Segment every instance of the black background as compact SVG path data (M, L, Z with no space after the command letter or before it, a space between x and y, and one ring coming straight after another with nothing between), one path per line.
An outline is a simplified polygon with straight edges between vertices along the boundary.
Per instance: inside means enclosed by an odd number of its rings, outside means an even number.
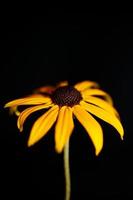
M10 117L8 111L3 109L4 104L10 100L24 96L30 93L37 87L48 84L55 84L60 81L67 80L72 84L85 80L93 80L100 84L102 89L110 93L120 114L125 131L124 141L121 141L119 135L112 127L98 119L104 129L104 146L102 151L97 158L94 154L94 148L84 129L75 121L75 128L70 141L70 158L72 182L72 199L86 199L105 198L118 199L122 197L129 199L133 196L132 185L133 174L132 169L132 115L132 78L133 56L133 41L132 14L127 13L115 14L105 14L78 12L69 12L62 9L56 9L52 8L42 13L26 13L8 14L6 18L2 21L1 28L2 32L1 41L1 108L2 112L1 123L1 142L4 171L3 169L4 178L2 184L5 190L4 195L9 194L14 197L19 198L36 197L36 199L63 199L64 193L63 156L55 153L54 148L54 127L44 139L28 150L26 145L30 129L35 119L40 116L41 112L31 116L25 124L24 134L20 134L16 126L16 116Z

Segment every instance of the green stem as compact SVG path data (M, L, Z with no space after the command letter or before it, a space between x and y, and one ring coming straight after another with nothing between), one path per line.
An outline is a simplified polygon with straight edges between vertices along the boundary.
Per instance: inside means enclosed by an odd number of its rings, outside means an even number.
M65 200L70 200L71 186L70 170L69 161L69 140L68 140L64 148L64 165L65 179L66 192L65 195Z

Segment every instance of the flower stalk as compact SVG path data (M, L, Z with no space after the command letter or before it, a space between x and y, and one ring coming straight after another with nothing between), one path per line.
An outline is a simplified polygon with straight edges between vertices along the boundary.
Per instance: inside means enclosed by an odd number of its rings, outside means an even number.
M64 150L64 167L65 181L65 200L70 200L71 190L71 182L70 171L69 156L69 140L68 140L65 145Z

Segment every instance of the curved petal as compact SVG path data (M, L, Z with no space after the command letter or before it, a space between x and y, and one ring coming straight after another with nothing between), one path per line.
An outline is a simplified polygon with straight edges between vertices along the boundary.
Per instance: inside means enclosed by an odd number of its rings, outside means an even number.
M44 95L36 93L32 93L34 94L27 95L26 97L46 97Z
M29 139L28 140L28 146L29 146L33 145L43 137L44 137L49 130L55 122L57 117L59 108L58 106L54 106L39 118L37 119L32 128Z
M7 107L11 107L23 105L36 105L50 102L52 100L48 97L44 97L43 95L35 95L31 96L23 98L17 99L9 102L5 105L5 109Z
M91 81L82 81L84 82L77 83L74 87L79 91L83 91L89 88L93 88L91 87L95 88L99 87L98 83Z
M21 115L20 114L20 113L17 106L13 106L15 107L10 107L9 112L11 115L15 114L17 116Z
M36 90L33 91L36 93L46 93L50 94L56 89L52 86L47 85L49 86L44 86L36 89Z
M103 146L103 134L102 129L99 123L87 112L79 105L75 105L77 106L74 106L73 110L74 114L79 121L84 127L88 133L95 147L95 150L97 156L101 150Z
M83 108L84 106L84 110L85 108L86 110L99 118L113 126L119 133L121 137L121 139L123 139L124 131L121 123L117 117L109 112L105 110L101 109L101 108L94 105L89 104L82 101L81 104Z
M64 106L60 109L59 113L58 118L55 129L55 148L58 153L60 153L63 149L65 145L71 134L74 127L74 125L72 115L72 108L65 106Z
M23 125L28 116L34 112L39 110L47 108L53 105L51 104L47 104L43 105L40 105L31 107L26 109L22 112L20 114L17 121L17 125L20 130L21 133L23 130Z
M89 96L93 96L93 95L97 96L101 96L105 98L105 100L111 104L112 105L113 105L113 101L110 95L103 91L99 89L89 89L87 90L86 90L82 92L81 93L83 98L85 99L89 97Z
M67 86L68 85L68 81L62 81L57 84L57 88L60 87Z
M87 101L86 102L94 104L111 113L117 115L115 116L119 117L119 115L115 108L111 105L105 101L99 98L90 96L90 97L87 98L83 101Z

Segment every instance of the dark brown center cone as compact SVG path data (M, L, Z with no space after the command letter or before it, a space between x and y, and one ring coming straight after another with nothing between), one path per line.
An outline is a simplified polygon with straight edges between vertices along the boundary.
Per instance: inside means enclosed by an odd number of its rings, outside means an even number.
M55 90L52 95L51 98L53 102L54 103L60 106L69 106L71 107L75 105L79 104L79 103L82 99L81 93L78 90L71 86L63 86L65 87L60 87Z

